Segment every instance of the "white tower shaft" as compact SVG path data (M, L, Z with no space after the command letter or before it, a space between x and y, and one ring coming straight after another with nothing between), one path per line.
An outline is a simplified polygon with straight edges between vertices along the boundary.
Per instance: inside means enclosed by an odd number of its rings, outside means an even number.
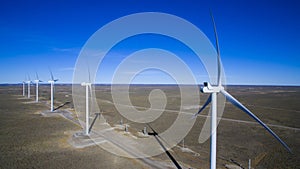
M86 85L86 119L85 134L88 135L89 133L89 92L88 94L89 89L89 85Z
M248 164L248 169L251 169L251 159L249 159Z
M25 96L25 83L23 81L23 96Z
M26 97L30 98L30 82L28 82L28 96Z
M54 82L50 82L51 86L51 111L52 113L54 109L53 108L53 88Z
M211 152L210 157L211 155L210 164L210 169L216 169L216 160L217 142L217 128L216 130L217 122L217 93L215 92L212 93L212 98L211 117Z
M39 84L38 83L40 82L36 82L36 101L37 103L39 99L38 98L39 93L38 95L38 90Z

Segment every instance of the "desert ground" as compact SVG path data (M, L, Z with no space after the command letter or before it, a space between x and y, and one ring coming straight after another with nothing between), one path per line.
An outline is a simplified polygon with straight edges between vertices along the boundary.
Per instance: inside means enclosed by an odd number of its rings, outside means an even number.
M76 115L73 104L71 85L55 85L55 102L54 107L60 107L58 111L65 110L73 113L74 117L73 121L60 116L45 117L41 113L49 110L50 86L44 83L40 88L40 102L35 104L35 86L31 85L31 99L22 96L22 85L4 85L0 87L0 168L156 168L145 164L144 160L121 157L110 153L98 146L90 146L82 148L77 148L70 144L70 140L75 132L82 131L82 127L76 122ZM300 87L260 86L227 86L228 91L262 120L289 145L292 150L292 154L287 151L262 127L246 114L229 103L226 104L223 116L218 127L217 168L248 168L248 160L251 159L251 167L261 169L267 168L274 169L299 168L300 164L300 106L299 102L300 94ZM158 134L169 128L176 119L180 105L180 94L179 87L175 85L132 85L130 89L130 98L133 105L142 110L151 107L147 97L153 89L159 89L165 92L167 99L166 111L157 119L149 124L154 128ZM209 162L210 140L201 144L197 142L203 124L209 111L209 106L197 119L191 130L184 139L185 147L192 151L182 151L182 142L169 151L176 160L185 167L209 169ZM110 126L115 126L122 119L124 124L129 124L129 134L136 136L146 125L128 120L120 115L113 103L109 85L96 85L95 90L98 104L105 119ZM167 155L164 153L148 159L155 163L165 162L169 164L168 168L176 168ZM205 102L207 95L200 93L201 102L193 108L200 106Z

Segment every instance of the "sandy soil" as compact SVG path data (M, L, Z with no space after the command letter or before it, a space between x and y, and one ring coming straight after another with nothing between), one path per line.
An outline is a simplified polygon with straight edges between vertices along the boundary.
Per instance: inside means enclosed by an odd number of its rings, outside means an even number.
M0 160L0 168L147 168L143 161L121 157L111 154L97 146L88 147L79 149L72 146L68 141L74 132L82 130L79 125L59 116L44 117L39 113L49 109L49 86L40 85L41 103L34 103L34 99L27 99L22 96L21 86L0 86L0 149L1 153ZM240 165L247 167L248 159L252 158L252 167L257 168L297 168L300 164L300 136L299 132L300 124L300 107L299 103L300 93L300 87L271 87L249 86L229 86L228 91L245 105L272 128L293 150L293 154L289 154L272 136L245 114L227 103L223 117L218 127L218 168ZM149 108L148 94L155 88L159 88L165 92L168 99L166 110L157 120L150 123L159 134L167 129L176 119L180 103L178 86L135 86L130 89L131 93L130 97L134 105L140 108ZM209 140L202 144L198 144L198 137L207 114L208 108L198 118L192 129L185 138L185 148L180 144L171 149L171 154L182 164L186 164L194 168L209 168ZM103 111L103 115L110 126L114 126L120 122L121 117L112 103L109 86L96 86L97 101ZM56 86L55 105L56 107L68 101L72 102L72 95L71 86ZM137 137L139 132L144 128L145 124L135 123L123 118L124 123L129 125L129 131L131 135ZM165 153L149 159L159 163L168 163L170 168L176 168ZM185 107L192 110L202 105L207 96L201 93L201 104ZM60 108L72 111L72 103ZM31 91L34 97L34 86Z

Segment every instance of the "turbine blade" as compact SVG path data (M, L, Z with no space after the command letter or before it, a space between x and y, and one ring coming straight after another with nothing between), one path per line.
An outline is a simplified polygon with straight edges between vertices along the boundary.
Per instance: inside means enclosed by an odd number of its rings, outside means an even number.
M202 112L211 101L211 96L212 98L211 93L210 95L205 103L198 112L194 114L192 118L196 118L197 116L198 115Z
M92 86L90 85L88 86L89 88L91 99L93 99L93 97Z
M90 108L91 106L90 110L91 112L95 111L93 110L94 106L93 108L94 104L94 100L93 95L94 97L92 90L92 86L90 85L88 85L89 90L90 94L89 92L90 96Z
M51 80L55 81L54 78L53 74L50 68L49 69L51 76ZM57 80L56 79L56 81L57 81Z
M36 80L39 80L39 77L37 71L36 74Z
M291 153L291 150L285 142L281 140L279 136L274 133L267 125L263 122L254 114L243 105L237 100L227 92L224 90L221 91L221 92L228 100L229 101L234 105L240 109L245 112L251 117L264 127L267 131L271 134Z
M89 65L88 67L88 73L89 83L91 83L90 72Z
M220 51L218 37L216 26L213 14L212 15L212 11L210 11L211 18L213 23L214 28L215 42L216 47L217 51L217 55L218 73L217 85L220 86L221 84L221 66L220 55Z

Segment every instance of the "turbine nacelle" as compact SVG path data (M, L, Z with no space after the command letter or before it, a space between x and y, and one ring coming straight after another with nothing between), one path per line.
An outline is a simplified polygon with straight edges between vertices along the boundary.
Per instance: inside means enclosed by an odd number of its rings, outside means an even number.
M53 83L59 80L57 79L53 80L50 80L47 82L52 83Z
M42 82L41 80L35 80L33 81L37 83Z
M224 87L219 85L220 86L210 86L212 85L208 82L204 82L204 87L201 88L201 92L204 93L218 93L223 90L224 90Z
M80 84L82 85L80 86L91 86L91 83L84 82Z

